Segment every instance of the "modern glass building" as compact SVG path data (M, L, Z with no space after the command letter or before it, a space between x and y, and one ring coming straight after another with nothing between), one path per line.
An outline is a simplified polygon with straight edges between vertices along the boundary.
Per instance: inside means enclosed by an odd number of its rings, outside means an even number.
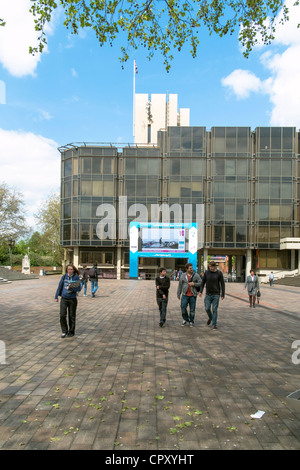
M62 166L61 173L61 243L65 250L65 262L73 261L77 266L88 265L96 262L106 277L127 278L129 270L129 247L128 224L133 220L148 222L197 222L197 207L204 207L203 239L198 242L198 269L206 268L208 255L228 256L230 271L233 259L237 277L242 279L252 266L262 276L272 272L300 270L300 134L292 127L259 127L252 131L250 127L212 127L210 131L203 127L183 127L175 126L158 132L157 145L147 146L130 145L70 144L60 148ZM162 262L170 270L184 264L185 259L167 260L140 258L139 275L154 276Z

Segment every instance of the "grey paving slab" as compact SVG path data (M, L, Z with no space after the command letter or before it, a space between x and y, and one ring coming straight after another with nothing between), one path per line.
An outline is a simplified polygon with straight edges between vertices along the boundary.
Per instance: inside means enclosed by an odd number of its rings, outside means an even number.
M0 450L7 450L181 450L300 450L300 414L288 406L285 396L300 388L300 346L295 347L296 341L300 341L300 288L284 286L263 286L260 304L254 309L248 307L247 296L242 284L226 283L226 296L219 306L218 330L214 331L208 326L202 298L197 300L195 327L182 327L179 302L176 296L177 281L171 283L166 326L160 329L153 281L121 280L101 280L96 298L79 296L77 315L76 335L72 338L60 338L59 307L54 301L54 294L60 277L52 276L0 285L0 339L2 348L0 370ZM260 410L265 412L261 419L252 419L251 415Z

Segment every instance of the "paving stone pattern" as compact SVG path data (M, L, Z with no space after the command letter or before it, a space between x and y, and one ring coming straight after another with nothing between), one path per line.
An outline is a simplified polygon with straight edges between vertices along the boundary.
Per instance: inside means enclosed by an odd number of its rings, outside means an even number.
M166 326L160 329L153 281L118 280L100 280L97 297L79 295L76 336L62 339L59 324L59 306L53 299L60 277L52 276L0 285L0 339L2 347L2 363L0 367L0 449L37 450L165 450L300 449L300 413L288 408L285 396L300 388L300 364L292 362L293 342L300 339L300 288L284 286L262 286L261 304L254 309L248 307L247 296L242 284L226 283L226 299L220 302L218 330L214 331L208 326L202 298L197 300L195 327L182 327L179 302L176 296L177 282L172 282L171 286ZM250 415L259 410L266 412L261 419L252 419Z

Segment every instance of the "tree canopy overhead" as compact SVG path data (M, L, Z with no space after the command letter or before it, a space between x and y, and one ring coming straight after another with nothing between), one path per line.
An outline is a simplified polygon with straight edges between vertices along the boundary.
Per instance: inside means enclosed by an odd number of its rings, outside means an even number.
M146 48L148 52L148 59L152 58L156 51L160 51L164 57L166 69L169 70L173 57L172 52L181 49L185 43L189 45L192 56L196 57L202 27L206 28L210 34L216 33L220 37L237 32L246 58L257 43L269 44L274 38L274 34L278 24L288 21L289 10L284 0L231 0L227 1L185 0L180 1L172 0L149 0L139 2L135 0L31 0L31 11L35 18L35 28L40 33L38 46L29 48L31 53L42 52L47 40L45 29L46 24L51 20L53 13L57 8L62 8L64 12L64 25L74 34L78 34L80 28L89 28L93 30L101 46L107 43L111 45L121 33L127 38L122 46L120 59L123 64L128 60L130 51L142 47ZM296 0L293 4L298 5L300 0Z

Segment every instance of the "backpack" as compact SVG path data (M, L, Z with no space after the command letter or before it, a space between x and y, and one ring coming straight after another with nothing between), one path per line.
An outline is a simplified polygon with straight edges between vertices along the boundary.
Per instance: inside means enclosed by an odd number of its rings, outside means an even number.
M94 278L96 274L95 269L96 268L90 268L88 272L88 274L90 278Z

